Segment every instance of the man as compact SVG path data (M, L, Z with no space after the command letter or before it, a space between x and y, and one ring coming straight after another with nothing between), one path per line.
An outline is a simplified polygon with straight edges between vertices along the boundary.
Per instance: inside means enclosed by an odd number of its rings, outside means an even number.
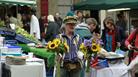
M62 24L62 18L61 18L59 13L56 13L55 20L55 21L58 25L58 30L59 30Z
M53 15L48 15L47 20L48 20L48 24L46 34L46 39L45 37L46 41L46 42L51 41L55 38L58 33L58 24L55 22L54 17Z
M92 18L88 18L86 21L86 25L83 21L83 23L77 25L75 29L75 33L79 34L81 38L86 39L90 39L91 38L93 33L99 33L100 35L100 29L98 27L96 19Z
M41 16L39 20L40 30L41 37L41 41L45 39L45 26L46 28L45 24L46 16Z
M62 57L63 66L61 66L61 72L60 70L61 74L61 77L80 77L81 65L80 60L79 62L80 58L79 60L77 53L79 49L78 48L81 42L81 40L77 38L79 37L78 35L74 33L74 31L77 21L76 17L72 16L66 16L63 21L64 25L64 31L61 35L61 39L62 41L66 41L68 46L69 46L69 52L65 53L65 55L66 56Z
M35 15L35 11L33 9L30 14L31 21L30 24L30 34L34 35L35 38L40 39L40 29L39 22L36 16Z

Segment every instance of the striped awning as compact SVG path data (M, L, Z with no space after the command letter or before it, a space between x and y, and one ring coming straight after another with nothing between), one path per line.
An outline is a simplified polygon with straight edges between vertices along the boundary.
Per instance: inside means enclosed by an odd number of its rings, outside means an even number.
M36 5L36 0L0 0L0 4L5 4L10 5L8 4L19 5Z

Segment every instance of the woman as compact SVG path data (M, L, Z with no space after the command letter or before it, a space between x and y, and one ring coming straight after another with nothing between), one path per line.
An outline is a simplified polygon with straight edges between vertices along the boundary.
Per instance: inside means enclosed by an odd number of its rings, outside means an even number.
M129 67L130 67L130 70L132 70L133 73L132 76L134 76L135 73L135 77L138 77L138 50L137 50L138 49L138 28L137 28L129 35L128 38L126 39L125 44L130 51L129 51L129 63L132 60L132 62L130 63ZM136 57L137 57L137 58ZM133 59L133 60L132 59Z
M63 66L61 66L61 77L80 77L81 65L77 54L79 46L81 42L81 40L77 38L79 38L79 37L78 35L74 33L75 25L76 27L77 19L73 16L68 16L63 20L64 26L64 32L60 34L62 36L58 37L63 41L66 41L69 47L69 52L65 53L65 55L66 56L62 57L62 60Z
M115 51L117 47L120 47L121 46L120 42L121 44L123 34L121 33L121 29L116 27L114 23L114 20L111 18L109 17L105 19L104 22L104 29L102 33L102 39L104 43L104 47L108 52Z

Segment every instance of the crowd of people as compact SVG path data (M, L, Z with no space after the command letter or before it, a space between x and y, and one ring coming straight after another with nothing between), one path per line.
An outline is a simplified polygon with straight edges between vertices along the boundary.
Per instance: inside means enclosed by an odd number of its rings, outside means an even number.
M104 29L102 30L100 29L100 25L95 18L87 17L86 18L84 17L82 12L81 11L77 11L75 15L73 12L69 12L65 18L63 19L61 18L59 13L56 13L55 16L51 15L45 16L41 16L40 19L37 18L35 14L36 11L32 10L32 11L27 14L28 15L21 15L19 14L17 18L16 18L11 15L6 16L5 19L5 23L0 17L0 26L2 25L6 25L6 27L10 27L9 25L10 23L14 23L15 25L23 27L26 30L31 34L35 36L38 39L44 44L45 44L49 41L51 41L59 35L57 34L62 34L62 38L64 38L67 42L68 45L70 49L69 53L65 54L64 59L62 56L63 60L63 66L61 66L61 77L80 77L80 72L82 72L80 68L70 71L68 71L68 68L62 68L67 65L65 64L71 63L69 64L74 64L74 63L78 64L79 60L78 62L77 55L78 47L83 40L92 38L93 36L100 35L103 42L103 48L108 52L115 52L117 48L119 48L124 51L129 50L133 51L133 54L132 52L130 58L129 62L130 61L135 58L138 54L137 50L136 50L138 47L138 28L136 27L133 32L129 35L128 36L127 29L127 24L124 15L121 13L117 15L118 19L116 22L110 17L105 18L103 22L104 26ZM79 43L74 44L74 42L73 40L77 38L78 34L79 36ZM45 21L47 18L47 22Z

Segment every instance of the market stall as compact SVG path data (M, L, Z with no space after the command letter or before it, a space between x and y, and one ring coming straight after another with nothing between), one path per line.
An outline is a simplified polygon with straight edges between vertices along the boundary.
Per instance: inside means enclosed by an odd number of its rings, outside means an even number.
M36 3L36 1L34 0L0 0L0 4L8 4L19 5L17 4L22 5L35 5Z

